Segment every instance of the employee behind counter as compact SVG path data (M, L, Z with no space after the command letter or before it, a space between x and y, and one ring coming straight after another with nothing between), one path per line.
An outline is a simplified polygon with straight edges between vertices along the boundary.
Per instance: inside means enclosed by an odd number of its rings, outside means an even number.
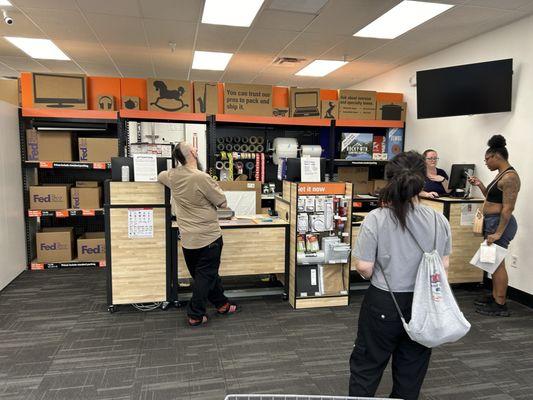
M426 167L426 177L423 191L420 194L421 197L428 198L436 198L448 195L451 191L448 186L449 177L445 171L437 167L438 159L439 161L438 154L435 150L429 149L424 151L423 155L425 159Z

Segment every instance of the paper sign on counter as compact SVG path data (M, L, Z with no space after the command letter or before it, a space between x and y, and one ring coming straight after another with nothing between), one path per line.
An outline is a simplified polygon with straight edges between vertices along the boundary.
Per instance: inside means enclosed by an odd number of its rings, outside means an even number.
M142 208L140 209L128 209L128 236L130 239L143 238L154 238L153 219L153 209L149 208Z

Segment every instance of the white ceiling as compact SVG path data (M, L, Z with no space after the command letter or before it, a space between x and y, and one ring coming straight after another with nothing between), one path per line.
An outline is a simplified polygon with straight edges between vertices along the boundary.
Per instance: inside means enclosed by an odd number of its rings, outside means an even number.
M345 88L416 59L527 16L533 13L533 0L423 0L452 4L456 7L394 40L355 38L352 34L401 1L399 0L265 0L263 7L250 28L229 27L200 24L204 0L11 0L14 6L7 10L16 22L11 26L0 23L0 36L16 36L52 39L73 61L33 60L0 37L0 76L16 76L22 71L81 73L89 75L133 77L154 77L199 80L219 80L229 82L256 83L331 88ZM235 53L226 70L221 72L191 70L193 50L221 51ZM349 64L323 78L295 77L294 73L316 58L348 60ZM304 58L300 64L287 66L274 65L272 61L281 56ZM169 42L176 43L175 51L171 52Z

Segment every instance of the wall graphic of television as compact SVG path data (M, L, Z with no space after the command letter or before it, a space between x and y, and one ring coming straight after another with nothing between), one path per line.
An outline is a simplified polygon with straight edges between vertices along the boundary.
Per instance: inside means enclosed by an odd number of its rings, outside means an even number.
M341 153L341 158L348 160L372 160L373 148L373 133L356 133L342 132Z
M505 112L511 111L512 92L513 58L493 61L421 71L416 73L417 87L417 113L419 119L452 116Z

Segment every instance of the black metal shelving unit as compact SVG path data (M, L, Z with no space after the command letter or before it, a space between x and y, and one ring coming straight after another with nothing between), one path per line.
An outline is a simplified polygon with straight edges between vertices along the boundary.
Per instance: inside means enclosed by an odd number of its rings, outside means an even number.
M75 236L88 232L104 231L104 209L85 210L79 209L70 209L50 211L46 210L30 210L29 203L29 186L40 184L72 184L80 180L92 180L102 182L111 177L111 164L106 162L52 161L28 161L26 133L26 129L35 129L45 131L72 131L73 155L77 154L77 143L79 137L101 137L118 139L118 155L124 155L124 138L118 125L116 112L97 112L89 110L66 110L42 110L22 109L19 113L19 130L25 218L26 250L29 269L47 269L81 267L104 267L106 262L85 262L74 260L68 262L52 263L39 263L36 259L35 236L40 227L73 227Z

